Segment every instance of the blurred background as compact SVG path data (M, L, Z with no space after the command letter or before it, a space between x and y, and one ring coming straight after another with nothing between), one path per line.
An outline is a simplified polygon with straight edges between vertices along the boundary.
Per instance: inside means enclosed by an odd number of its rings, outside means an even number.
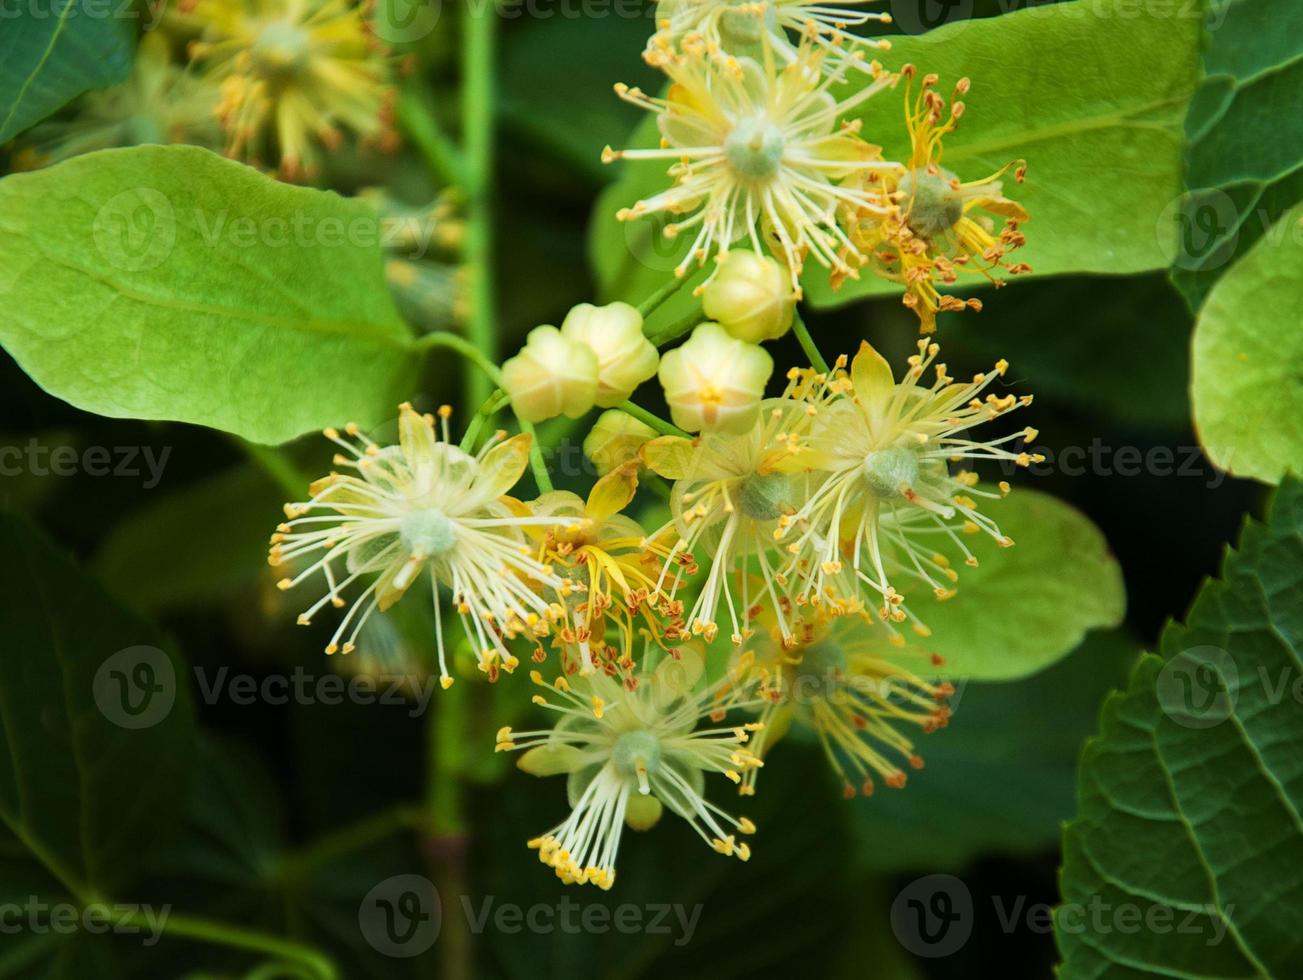
M1091 635L1073 655L1025 681L965 685L949 728L922 740L927 766L904 791L844 802L815 745L789 738L747 813L762 827L749 864L710 859L682 822L667 820L646 834L628 834L614 890L564 888L523 845L565 812L563 780L525 777L492 752L492 732L527 701L523 676L474 687L460 704L482 736L456 754L467 801L463 892L473 907L635 904L643 913L668 904L662 930L487 930L467 937L459 897L443 895L443 934L432 948L408 959L383 955L356 928L360 898L389 876L421 869L430 856L403 827L403 809L423 796L433 731L417 700L386 704L242 704L228 690L193 693L204 738L204 766L190 794L186 824L152 867L140 893L272 930L289 929L336 955L346 977L438 976L450 945L464 940L473 975L489 977L1043 977L1057 961L1048 916L1032 914L1056 903L1060 824L1074 813L1076 759L1109 690L1122 684L1138 650L1152 647L1166 619L1181 616L1245 518L1263 507L1261 488L1222 476L1198 452L1187 396L1190 311L1162 272L1133 278L1061 277L983 292L984 313L944 319L939 337L957 375L1007 357L1014 388L1037 395L1030 421L1050 448L1084 447L1082 467L1048 466L1013 478L1073 503L1102 528L1125 573L1129 609L1122 629ZM0 446L149 447L165 462L159 477L21 475L0 477L0 496L91 569L129 608L157 622L188 663L216 678L222 667L258 678L341 669L418 675L429 667L428 619L405 605L373 632L371 659L325 661L317 630L296 630L263 557L284 494L268 470L227 437L198 427L113 420L83 413L47 395L0 353ZM615 172L598 162L603 144L618 144L640 120L611 93L612 82L656 84L638 58L652 22L645 6L638 17L580 17L557 0L554 16L506 18L502 34L497 257L503 352L513 351L537 323L558 323L572 304L603 299L588 270L587 229L596 197ZM956 875L974 910L972 935L942 956L892 929L891 907L919 878ZM914 343L916 324L894 296L806 316L824 352L853 351L862 337L900 358ZM229 950L170 940L129 963L132 976L237 976L249 958ZM383 183L414 205L433 195L408 149L380 176L357 161L336 160L332 183L352 190ZM454 9L431 42L428 90L437 111L455 123ZM935 23L939 11L988 17L1011 9L1007 2L891 4L899 25ZM459 365L430 359L419 404L456 401ZM340 857L312 841L388 812L373 829L375 842ZM1123 447L1172 449L1175 475L1134 473L1116 457ZM309 437L289 450L308 474L329 469L329 444ZM790 335L773 350L777 364L801 361ZM576 470L557 482L583 493L589 476ZM439 37L447 37L447 74L440 74ZM576 438L557 426L543 440ZM436 693L424 710L449 710Z

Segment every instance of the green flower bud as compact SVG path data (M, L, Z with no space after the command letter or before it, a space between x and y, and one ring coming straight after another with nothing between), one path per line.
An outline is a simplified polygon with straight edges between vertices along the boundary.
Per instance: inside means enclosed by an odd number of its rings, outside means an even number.
M586 303L575 306L567 315L560 330L567 339L587 345L597 357L598 368L597 407L609 408L627 400L637 386L655 374L659 358L655 347L642 335L643 319L635 308L625 303L618 302L599 307Z
M757 421L765 385L773 371L773 362L769 354L759 347L733 337L718 323L706 322L698 326L685 344L666 353L662 358L659 375L674 423L687 431L721 431L739 434L748 431Z
M503 385L512 402L514 410L526 421L539 422L562 414L575 419L593 407L598 383L598 356L586 345L567 338L553 325L538 326L528 334L526 346L502 366Z
M702 296L703 310L709 318L718 322L734 337L752 344L779 338L791 328L796 303L788 272L775 259L746 250L735 250L729 252L712 281L706 287Z

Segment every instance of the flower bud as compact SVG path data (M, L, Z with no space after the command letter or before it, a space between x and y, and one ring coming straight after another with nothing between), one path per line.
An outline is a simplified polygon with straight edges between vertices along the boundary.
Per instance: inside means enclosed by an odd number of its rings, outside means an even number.
M699 325L685 344L666 353L661 360L659 375L674 423L687 431L722 431L740 434L750 429L756 422L765 385L773 370L773 362L769 354L759 347L733 337L716 322L706 322Z
M596 405L605 408L614 406L628 399L636 387L656 373L659 356L655 347L642 333L643 319L635 308L625 303L616 302L600 307L585 303L573 307L562 324L561 331L568 339L585 344L595 353L598 361L598 385Z
M641 445L656 436L656 430L623 411L611 409L600 416L583 442L584 453L594 464L600 476L637 457Z
M503 386L519 416L529 422L538 422L563 414L571 418L577 418L593 407L597 389L598 363L596 354L585 345L565 337L556 327L547 325L534 328L528 335L525 347L502 366Z
M795 298L788 273L775 259L747 250L729 251L712 281L705 288L701 299L706 316L718 322L734 337L752 343L777 339L789 330L793 321Z

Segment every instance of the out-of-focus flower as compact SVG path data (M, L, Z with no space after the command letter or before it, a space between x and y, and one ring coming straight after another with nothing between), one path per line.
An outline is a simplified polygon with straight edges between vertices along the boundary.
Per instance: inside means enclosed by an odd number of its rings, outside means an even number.
M793 722L813 729L848 798L873 793L875 776L891 788L903 788L908 780L902 764L918 770L924 763L904 729L911 725L926 733L947 726L951 711L944 702L955 691L949 682L924 680L907 663L930 655L896 642L858 617L818 618L796 622L796 643L776 630L753 645L760 697L766 704L760 715L761 727L750 746L762 759ZM738 791L745 796L754 794L758 767L747 771ZM932 655L930 667L940 667L940 658Z
M555 326L545 325L534 328L528 335L526 345L502 366L502 384L518 415L527 421L538 422L561 415L576 419L593 407L597 391L599 363L597 356L587 345L564 335Z
M731 337L718 323L706 322L697 326L687 342L663 355L658 375L675 425L689 432L704 430L743 433L755 426L765 386L773 370L772 357L760 347Z
M217 114L227 135L227 154L255 163L278 159L280 173L288 179L314 178L319 171L323 151L338 148L347 130L364 142L386 152L395 148L393 60L368 27L366 6L347 0L182 0L181 12L204 27L198 40L191 43L191 57L206 68L211 79L221 84L221 99Z
M813 414L807 461L828 476L795 514L779 518L780 531L790 556L783 572L803 582L802 594L813 604L829 601L852 612L866 589L878 600L880 617L894 623L907 619L904 598L891 581L898 576L927 584L941 600L950 597L958 575L941 549L951 543L971 566L977 562L961 535L984 532L1006 547L1013 544L992 519L979 512L976 497L997 498L1008 492L1008 484L1001 481L998 492L979 490L975 471L950 472L950 463L971 460L1004 460L1023 467L1041 457L1005 446L1037 438L1031 427L985 441L971 438L972 428L1032 403L1031 396L981 394L1008 369L1005 361L965 382L956 383L942 363L935 363L940 347L923 339L902 380L897 383L885 359L864 342L846 374L842 357L831 376L817 378L804 396ZM930 367L935 375L930 386L919 382Z
M965 109L961 97L970 87L966 77L956 85L947 115L946 101L935 90L937 75L926 75L916 98L911 95L914 66L905 66L906 120L912 148L907 170L877 172L881 199L894 200L897 209L884 221L880 209L848 209L848 232L860 255L869 256L880 273L905 285L904 304L918 315L923 333L933 332L938 311L981 310L981 301L940 294L938 287L955 284L961 274L981 275L998 287L1004 283L994 273L1002 267L1009 275L1030 272L1028 264L1007 262L1006 255L1026 242L1019 225L1030 218L1024 207L1003 195L1001 177L1013 166L1019 184L1025 175L1022 163L1011 164L980 180L965 183L941 165L944 138L955 129ZM1004 226L997 231L992 219L981 211L1004 218Z
M825 51L804 41L789 64L778 66L767 41L760 58L715 58L701 39L688 40L681 51L667 51L657 62L673 82L665 99L652 97L635 87L616 86L620 98L656 114L663 145L655 149L603 150L603 160L667 160L674 186L617 213L621 221L661 212L677 219L663 230L669 239L690 230L693 242L675 272L683 276L691 266L725 254L734 243L745 242L759 254L763 238L786 263L794 292L806 255L843 276L855 276L865 258L835 219L838 211L890 214L891 207L877 192L881 170L901 167L883 162L878 148L859 138L860 120L845 122L845 116L894 80L876 64L869 66L875 80L839 101L831 90L845 77L845 63L824 77Z
M585 303L572 307L562 324L561 333L569 339L584 344L596 354L598 365L598 383L595 402L598 407L609 408L626 401L637 386L655 374L659 359L656 347L643 335L643 320L637 309L625 303L618 302L599 307Z
M571 813L564 821L529 843L564 882L611 887L615 880L617 855L624 826L645 830L657 823L666 808L680 816L714 851L748 861L751 847L737 837L753 833L756 826L744 817L734 817L704 798L705 776L716 772L739 784L749 768L760 764L745 746L757 723L698 728L700 720L722 721L730 709L756 707L745 665L709 687L698 682L704 667L700 654L687 647L665 654L653 669L645 650L636 669L627 650L618 667L547 684L537 671L530 676L546 693L534 695L534 702L559 715L555 727L518 733L506 726L497 733L497 750L529 749L518 764L526 771L539 776L566 774Z
M161 34L146 34L140 42L130 78L123 84L87 94L77 102L72 119L47 121L32 129L21 142L15 157L15 165L26 169L42 166L101 149L149 144L187 143L214 147L220 146L220 132L213 114L218 98L217 87L173 64L167 41Z
M796 298L782 266L773 258L743 249L728 252L715 278L705 288L702 295L703 310L707 317L717 322L734 337L752 343L777 339L789 330L793 321Z
M345 437L332 428L324 434L343 449L333 462L353 473L332 473L311 485L310 500L285 504L286 520L272 537L268 563L275 567L312 559L277 585L286 590L320 574L327 593L298 617L304 626L326 605L348 609L326 648L326 653L352 652L361 629L373 612L393 606L426 569L431 575L441 684L450 687L438 587L448 589L482 669L495 677L499 666L511 671L518 663L505 644L516 635L545 636L558 613L539 590L558 593L564 583L553 571L533 557L525 531L536 526L568 523L566 518L536 517L504 497L527 465L530 436L491 440L475 457L448 442L448 408L440 408L441 431L437 433L433 417L404 404L399 411L400 445L382 447L350 424ZM350 605L342 596L356 581L373 578Z

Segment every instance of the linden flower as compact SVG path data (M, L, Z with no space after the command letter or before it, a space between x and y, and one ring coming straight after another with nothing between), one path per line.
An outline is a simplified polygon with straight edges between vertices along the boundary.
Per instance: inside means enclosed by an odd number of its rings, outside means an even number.
M212 114L217 101L217 90L172 64L167 40L160 34L148 33L140 41L130 77L123 84L86 94L77 104L76 117L69 121L50 121L34 128L27 136L22 147L15 155L16 165L28 168L46 165L100 149L151 144L187 143L212 146L219 145L220 135Z
M272 537L269 564L277 566L319 554L297 574L278 583L280 589L289 589L320 573L328 587L325 595L297 618L304 626L328 603L339 609L347 605L341 594L359 578L376 576L354 601L326 647L326 653L350 653L364 624L376 609L383 611L398 601L426 568L431 574L441 685L450 687L440 609L439 585L450 590L471 648L477 650L481 668L496 678L499 661L508 672L518 664L503 642L518 635L545 636L556 612L529 584L558 592L564 584L551 569L534 558L525 533L529 528L567 523L567 518L531 516L502 496L517 482L527 463L529 435L492 440L474 457L448 442L448 407L440 408L441 433L436 433L433 419L404 404L399 413L400 446L381 447L352 425L347 427L348 440L331 428L324 434L348 453L335 455L335 465L356 471L346 475L333 473L310 486L311 499L285 505L287 520Z
M646 650L636 674L627 655L617 667L568 680L562 676L549 686L536 671L530 677L548 693L534 696L534 702L559 715L555 728L516 733L506 726L497 733L497 751L530 749L518 762L523 770L541 776L569 773L567 789L572 811L565 821L528 843L565 883L591 883L608 890L615 881L617 854L624 825L641 830L655 825L666 807L683 818L716 852L748 861L751 847L736 838L756 831L750 819L732 816L704 798L704 776L716 772L739 784L747 770L761 763L744 746L757 724L697 729L703 717L719 722L730 709L756 707L744 668L701 690L695 690L704 665L700 654L684 648L662 658L654 669L648 669Z
M912 148L906 172L881 171L881 196L896 201L897 209L885 222L877 210L850 212L849 231L861 254L870 254L884 276L905 284L904 304L918 315L923 333L934 332L938 311L981 310L981 301L940 294L936 286L954 284L961 273L982 275L997 287L1004 284L992 271L1002 267L1011 275L1030 272L1028 264L1006 262L1006 253L1026 243L1018 225L1030 217L1022 206L1003 196L1001 178L1014 163L981 180L965 183L941 165L943 138L956 129L965 107L959 99L969 88L968 78L958 81L947 116L946 102L934 89L938 76L925 75L918 95L911 105L912 65L901 71L906 80L906 121ZM998 233L992 219L978 212L985 211L1006 219ZM1021 184L1026 168L1018 163L1014 178Z
M384 150L394 149L392 68L389 54L370 32L364 6L344 0L183 0L181 10L203 24L202 39L191 44L190 57L209 66L210 77L220 81L222 100L217 113L227 134L227 154L236 158L261 158L278 148L280 172L289 179L314 177L320 167L321 149L332 150L340 145L343 129Z
M642 449L650 469L675 481L671 496L673 520L666 530L676 530L679 536L655 586L674 598L686 581L694 580L700 568L695 555L705 552L707 572L686 619L692 632L712 642L718 631L716 619L721 603L727 609L733 642L740 644L750 632L745 621L761 604L770 609L786 636L793 597L792 584L780 571L782 556L774 553L774 539L781 517L794 515L810 494L811 477L807 474L799 442L808 420L803 404L784 398L766 400L757 423L742 435L708 434L694 441L673 437L654 439Z
M656 149L603 150L603 160L670 160L674 186L617 213L621 221L656 213L689 216L666 226L663 233L671 239L687 229L695 234L690 249L675 271L682 277L693 263L703 266L710 255L722 259L731 245L744 240L758 254L764 237L787 265L795 291L807 252L825 267L853 277L865 258L836 221L838 209L889 216L891 207L875 189L879 172L900 166L881 162L879 149L859 138L860 121L838 122L894 79L874 63L871 83L839 101L829 90L845 78L845 63L824 76L825 53L805 40L787 65L777 66L772 44L765 43L760 58L715 59L699 39L685 41L683 53L666 52L662 66L673 83L666 98L654 98L622 84L615 89L622 99L656 114L663 144ZM866 175L861 184L844 179L853 174Z
M659 535L648 538L636 521L620 513L633 498L637 487L636 462L616 469L597 481L585 502L569 491L555 491L541 496L530 508L535 515L564 517L566 523L533 529L533 536L539 540L538 562L552 568L563 583L561 595L566 621L555 637L560 645L579 649L581 673L590 673L598 662L612 663L618 651L632 648L636 616L642 615L647 633L658 639L663 632L675 638L681 630L673 619L663 628L656 615L656 576L670 552ZM671 603L660 603L660 612L672 618L674 611ZM608 622L617 630L615 638L607 637ZM541 646L534 657L543 660Z
M903 788L908 778L902 764L918 770L924 763L902 728L913 725L925 733L947 726L951 712L944 701L955 692L951 683L925 681L901 662L907 652L922 655L915 647L889 651L880 633L857 617L798 622L796 644L775 631L768 644L760 644L756 660L760 696L765 704L760 716L761 728L752 743L752 750L762 758L794 721L814 730L834 771L842 781L844 797L873 794L875 776L891 788ZM746 772L738 791L743 795L754 795L757 767ZM931 654L931 665L940 666L941 658Z
M766 384L773 370L772 357L760 347L732 337L719 323L705 322L697 326L686 343L665 353L661 359L658 374L674 423L686 431L712 431L745 432L754 426Z
M1004 448L1009 443L1037 438L1033 427L983 442L969 438L969 429L1031 403L1031 396L980 394L1008 369L1004 361L966 383L956 383L936 359L940 346L923 340L900 383L894 380L889 364L869 345L863 342L847 376L842 356L830 377L818 377L805 396L813 412L808 460L828 476L795 515L780 518L780 535L788 541L789 561L783 573L802 579L805 597L815 604L831 598L834 607L855 602L865 586L881 600L879 614L885 621L902 622L907 616L904 601L891 582L888 566L931 587L938 598L949 598L957 574L935 544L940 538L953 543L971 566L978 562L959 535L984 532L1006 547L1014 544L992 520L979 512L975 497L998 498L1010 489L1001 481L998 493L977 490L977 475L971 471L950 472L949 463L967 460L1007 460L1024 467L1042 457ZM936 376L929 386L919 382L931 366Z
M890 41L865 38L847 31L847 27L873 23L890 24L890 14L848 8L873 3L878 0L657 0L657 32L651 40L644 58L654 64L685 37L701 37L711 47L734 55L751 53L767 41L780 56L790 60L795 57L786 32L809 35L822 47L841 53L863 47L888 50Z

